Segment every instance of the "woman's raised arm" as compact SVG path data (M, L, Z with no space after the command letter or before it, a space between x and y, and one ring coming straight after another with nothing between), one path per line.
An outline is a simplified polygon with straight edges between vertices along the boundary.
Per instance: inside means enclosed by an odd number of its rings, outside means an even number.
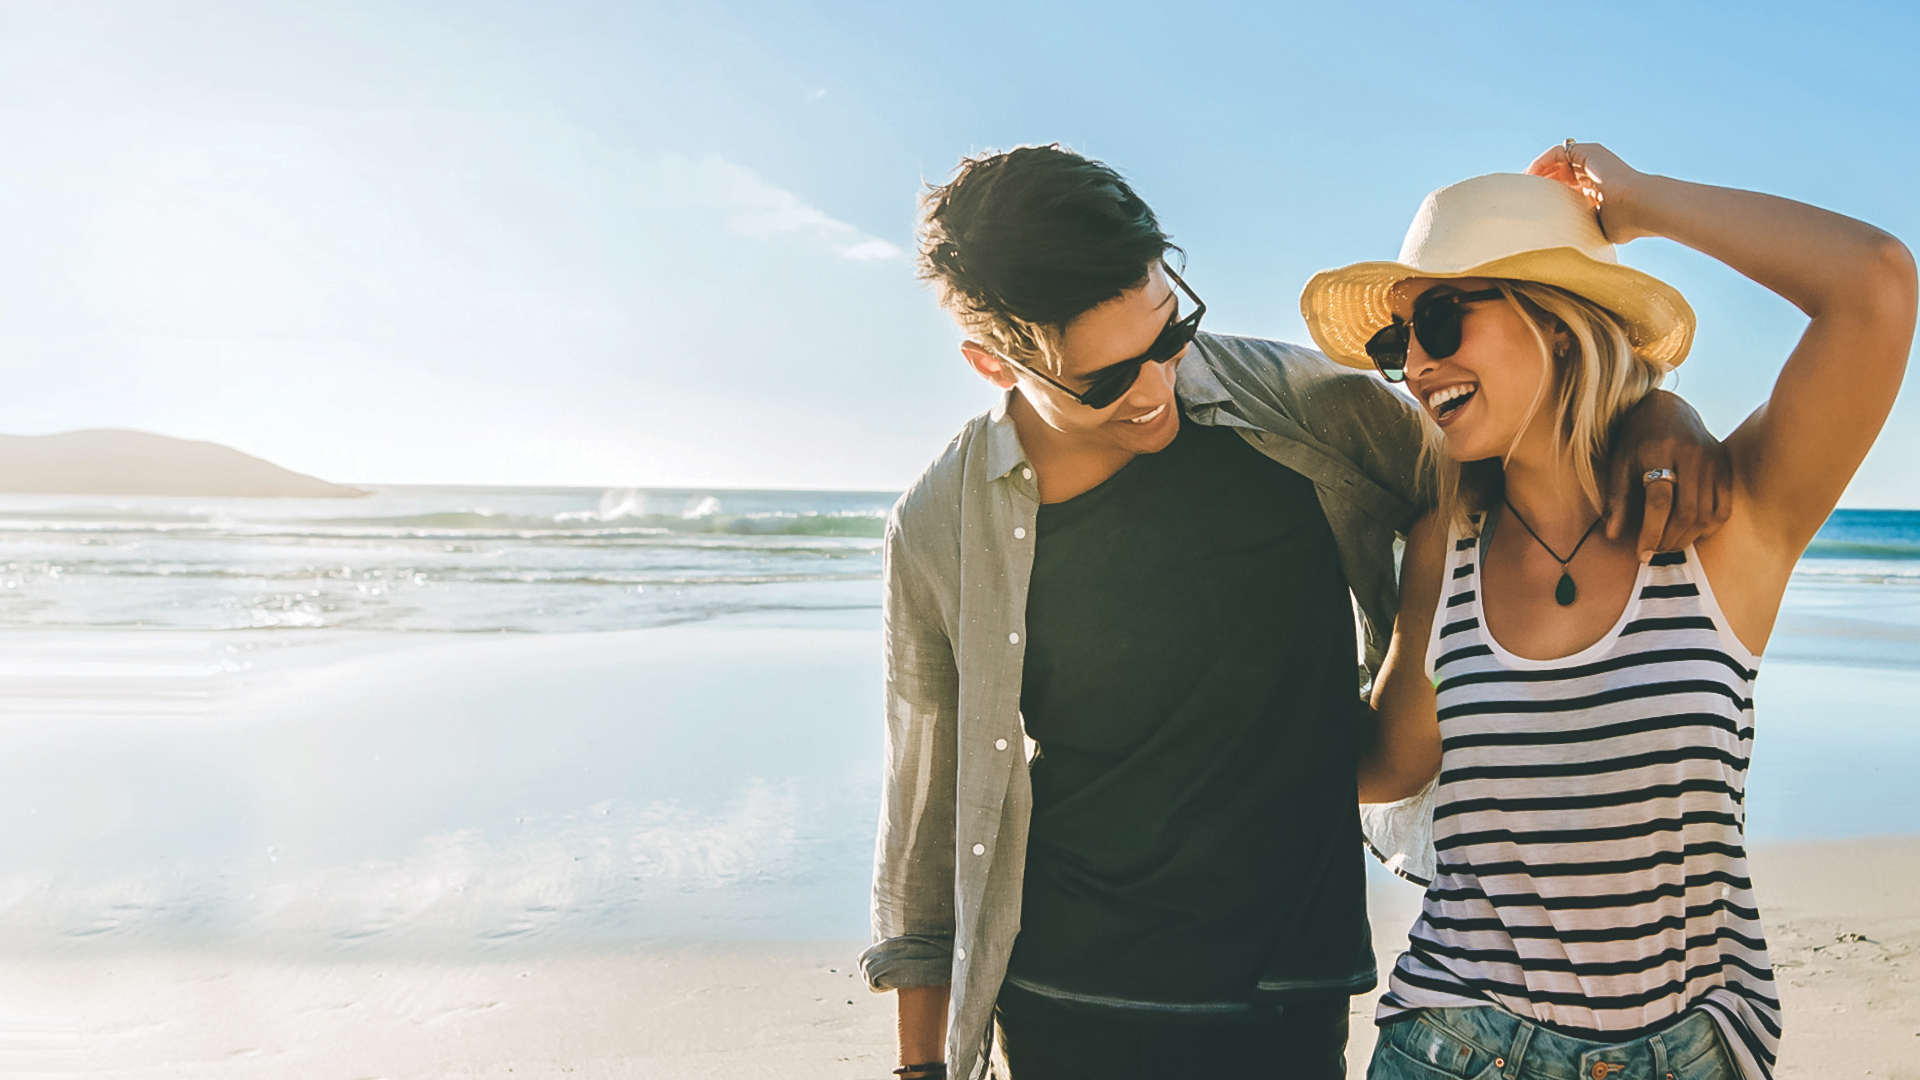
M1869 224L1788 199L1640 173L1598 144L1573 144L1544 153L1529 170L1579 187L1595 203L1605 233L1618 244L1648 234L1667 237L1714 257L1791 302L1812 318L1766 400L1726 442L1735 468L1736 517L1754 541L1789 564L1797 558L1836 504L1888 417L1903 376L1915 326L1916 276L1914 260L1902 242Z

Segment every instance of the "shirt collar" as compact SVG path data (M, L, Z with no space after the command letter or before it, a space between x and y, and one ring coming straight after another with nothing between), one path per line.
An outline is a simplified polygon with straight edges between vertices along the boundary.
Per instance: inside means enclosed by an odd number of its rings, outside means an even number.
M1184 406L1215 405L1227 402L1231 399L1231 394L1220 380L1211 360L1208 335L1196 335L1191 352L1181 363L1176 376L1176 396Z
M998 480L1026 462L1026 456L1020 445L1010 410L1014 390L1010 388L1001 391L998 400L989 414L988 444L989 479Z

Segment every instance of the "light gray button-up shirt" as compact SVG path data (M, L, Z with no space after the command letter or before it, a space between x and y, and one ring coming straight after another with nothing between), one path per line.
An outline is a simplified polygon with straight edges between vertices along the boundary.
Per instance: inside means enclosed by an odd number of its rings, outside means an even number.
M1031 793L1020 715L1027 597L1039 503L1037 484L1007 412L1009 398L968 425L895 506L885 534L884 609L886 760L872 899L874 943L861 957L862 970L874 990L946 984L952 985L947 1054L951 1075L977 1080L987 1073L991 1015L1018 931ZM1366 672L1377 670L1389 639L1397 600L1394 543L1424 508L1417 484L1418 421L1411 404L1370 375L1336 365L1316 351L1277 342L1201 334L1179 367L1176 393L1188 420L1234 427L1254 447L1315 483L1361 617Z

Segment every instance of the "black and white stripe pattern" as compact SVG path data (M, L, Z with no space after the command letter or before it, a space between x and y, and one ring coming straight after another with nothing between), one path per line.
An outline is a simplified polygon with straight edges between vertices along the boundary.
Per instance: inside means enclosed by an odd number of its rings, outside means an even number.
M1659 555L1643 567L1628 606L1608 636L1571 657L1536 662L1507 653L1486 631L1479 601L1477 540L1455 529L1447 579L1428 652L1429 674L1435 677L1444 756L1434 800L1435 876L1378 1012L1382 1023L1416 1008L1494 1006L1575 1037L1604 1042L1630 1041L1689 1009L1709 1011L1750 1080L1769 1078L1778 1048L1780 1012L1743 848L1744 789L1753 733L1752 689L1758 661L1730 631L1692 552Z

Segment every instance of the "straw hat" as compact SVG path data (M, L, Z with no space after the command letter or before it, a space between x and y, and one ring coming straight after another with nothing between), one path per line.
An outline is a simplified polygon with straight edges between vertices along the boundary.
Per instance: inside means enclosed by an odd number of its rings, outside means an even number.
M1667 369L1678 365L1690 350L1695 326L1694 312L1679 291L1646 273L1619 264L1613 245L1603 235L1595 212L1582 195L1556 180L1530 175L1498 173L1465 180L1428 194L1405 237L1398 262L1362 262L1317 274L1304 289L1300 307L1313 339L1328 357L1349 367L1372 369L1364 344L1391 321L1390 292L1408 278L1500 278L1552 284L1599 304L1622 318L1636 354Z

